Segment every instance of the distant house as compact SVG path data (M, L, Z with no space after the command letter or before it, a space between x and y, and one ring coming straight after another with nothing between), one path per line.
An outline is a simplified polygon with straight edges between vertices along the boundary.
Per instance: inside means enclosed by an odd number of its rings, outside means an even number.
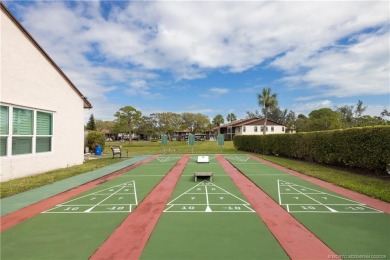
M235 135L263 135L264 119L262 118L251 118L249 119L243 119L234 121L227 124L221 125L214 130L218 133L218 129L219 127L219 133L224 134L226 140L232 140ZM268 119L266 126L266 134L282 134L286 132L286 127L273 121Z
M93 108L90 103L22 25L18 22L1 1L1 51L0 134L0 153L1 171L0 180L4 181L35 174L59 168L71 166L83 163L84 157L83 153L84 147L84 109Z

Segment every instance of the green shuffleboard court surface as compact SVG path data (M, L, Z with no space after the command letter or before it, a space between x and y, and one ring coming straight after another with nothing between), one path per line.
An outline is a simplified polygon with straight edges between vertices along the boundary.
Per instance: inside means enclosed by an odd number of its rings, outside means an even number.
M226 155L225 158L229 161L255 183L285 209L339 255L350 256L362 256L361 259L372 258L377 258L386 259L390 257L390 215L358 202L347 198L318 186L314 184L278 170L242 155Z
M142 254L140 259L289 259L283 249L228 176L217 162L214 156L209 156L209 163L197 163L197 156L193 155L186 167ZM194 172L213 172L213 182L208 178L198 178L198 182L194 181Z
M1 233L1 259L84 259L88 259L96 250L137 206L165 175L180 158L176 157L160 157L112 180L104 183L64 203L42 213Z

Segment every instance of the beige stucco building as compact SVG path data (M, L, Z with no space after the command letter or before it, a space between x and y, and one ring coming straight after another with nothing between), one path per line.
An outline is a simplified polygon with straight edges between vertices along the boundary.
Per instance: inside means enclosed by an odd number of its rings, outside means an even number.
M1 71L0 100L1 104L0 147L1 172L0 181L4 181L35 174L59 168L67 167L83 163L84 157L83 153L84 135L84 109L93 107L70 80L1 2Z
M264 119L260 118L252 118L248 119L243 119L231 122L220 126L218 130L218 128L215 129L220 133L225 135L225 139L232 140L235 135L262 135L264 127ZM267 120L266 129L266 134L282 134L286 133L286 127L271 120Z

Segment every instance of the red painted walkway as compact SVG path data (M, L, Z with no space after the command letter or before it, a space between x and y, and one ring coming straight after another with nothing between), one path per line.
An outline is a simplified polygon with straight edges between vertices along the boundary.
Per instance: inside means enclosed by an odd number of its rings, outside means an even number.
M139 259L140 256L150 236L172 193L181 174L190 158L191 157L185 154L171 170L139 205L114 232L106 241L90 258L95 260L100 259Z
M291 259L329 259L330 255L338 255L334 252L312 233L279 205L270 197L239 171L232 165L221 155L215 155L217 160L252 206L257 213L279 242Z

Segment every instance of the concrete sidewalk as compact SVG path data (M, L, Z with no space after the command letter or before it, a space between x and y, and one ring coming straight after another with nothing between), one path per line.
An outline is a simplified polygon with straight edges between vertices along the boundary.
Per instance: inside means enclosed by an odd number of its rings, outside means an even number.
M60 193L76 187L89 182L96 179L104 176L150 157L150 155L141 155L110 165L106 166L102 168L82 174L69 178L47 185L28 191L5 198L0 200L1 214L0 216L3 216L50 197Z

